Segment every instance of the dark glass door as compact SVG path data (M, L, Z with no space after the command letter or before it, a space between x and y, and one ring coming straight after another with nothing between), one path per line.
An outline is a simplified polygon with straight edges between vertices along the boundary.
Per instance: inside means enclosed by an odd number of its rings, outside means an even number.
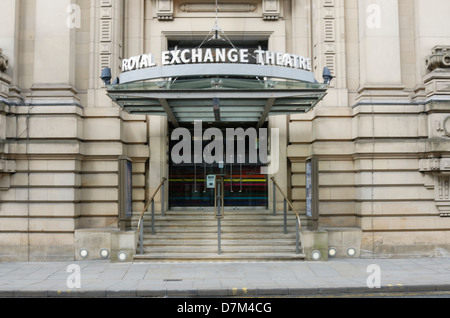
M214 207L214 189L207 189L206 178L209 175L219 175L224 177L224 205L227 207L266 207L268 204L268 176L260 173L261 165L247 162L241 163L237 160L237 154L233 163L224 162L223 164L214 163L210 164L204 162L195 164L192 156L191 163L174 163L173 158L169 157L169 207ZM169 141L171 155L172 148L180 141ZM203 147L206 147L209 141L203 141ZM256 144L248 143L246 147L254 146ZM248 151L246 151L246 158L248 158Z
M196 165L170 165L169 190L169 207L214 207L214 189L208 189L206 185L206 176L211 174L224 176L224 205L229 207L234 206L238 207L267 206L268 202L267 175L260 175L260 167L256 166L233 164L228 164L221 168L216 164L207 165L203 164Z

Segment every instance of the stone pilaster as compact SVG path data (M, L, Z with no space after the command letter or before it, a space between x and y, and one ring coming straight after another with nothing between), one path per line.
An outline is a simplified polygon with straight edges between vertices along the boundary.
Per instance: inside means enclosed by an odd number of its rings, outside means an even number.
M126 10L126 27L129 32L126 35L125 55L124 58L126 58L139 55L145 52L144 43L144 34L145 28L144 24L145 18L145 4L144 0L130 0L126 2L127 9Z
M150 147L149 148L149 165L148 169L149 173L147 177L148 191L146 195L147 198L153 195L158 187L163 177L168 177L168 142L167 137L169 133L168 129L169 129L167 120L163 117L157 116L150 116L148 119L148 138ZM158 193L155 198L155 211L161 211L161 195ZM167 209L168 195L168 191L165 191L165 209Z
M75 43L76 33L75 28L68 23L69 16L68 9L74 4L74 0L36 0L35 31L34 80L27 101L32 104L78 104L79 100L75 87Z
M310 2L307 0L292 1L292 26L291 30L292 34L292 48L290 52L301 55L306 56L311 56L311 41L310 37L311 31L311 21L310 17L311 11Z
M291 182L289 177L288 179L289 171L289 166L287 152L287 148L289 136L288 123L288 117L284 115L270 117L269 122L269 130L272 135L274 129L278 129L278 138L277 142L273 142L271 137L271 161L268 173L272 174L267 176L269 184L269 207L272 207L273 202L272 191L273 183L269 180L273 176L284 193L291 199ZM283 211L283 205L284 199L281 194L277 191L276 198L276 207L277 211ZM278 151L278 154L273 153Z
M373 99L379 99L393 101L404 100L408 100L408 94L403 91L404 87L402 83L401 68L399 10L398 0L359 0L359 22L360 27L359 31L360 35L360 84L357 101L373 101Z

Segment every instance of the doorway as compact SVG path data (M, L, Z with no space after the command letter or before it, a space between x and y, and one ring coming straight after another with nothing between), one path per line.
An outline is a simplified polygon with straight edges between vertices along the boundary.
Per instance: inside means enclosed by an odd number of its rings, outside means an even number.
M170 139L169 146L169 208L186 207L214 207L214 189L207 188L207 176L210 175L222 176L224 180L224 207L268 207L268 176L260 173L262 164L258 162L250 162L250 155L251 147L258 147L259 139L256 143L249 138L245 142L245 149L244 153L234 153L234 160L226 160L219 162L208 163L204 160L200 162L193 160L189 162L175 163L172 157L172 151L179 141ZM240 125L222 125L220 128L216 123L213 128L219 128L225 136L225 132L226 128L245 127L246 130L251 126L240 123ZM205 149L210 144L211 140L202 140L202 149ZM203 131L213 126L211 125L203 125ZM193 132L193 126L185 126L189 131ZM191 142L194 143L194 133L191 133L192 138ZM223 149L226 149L224 137L224 145ZM169 133L172 134L173 128ZM233 142L237 143L237 139Z

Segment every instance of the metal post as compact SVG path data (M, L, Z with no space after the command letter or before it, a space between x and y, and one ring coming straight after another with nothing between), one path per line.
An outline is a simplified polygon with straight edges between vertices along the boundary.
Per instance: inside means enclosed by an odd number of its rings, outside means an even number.
M165 212L165 183L163 183L161 189L161 213L164 218Z
M274 182L272 182L273 188L273 216L276 216L276 186Z
M218 254L221 255L221 218L218 218Z
M230 192L233 192L233 162L234 164L233 160L233 156L230 156Z
M152 235L156 234L155 233L154 222L154 200L152 200L151 205L151 212L152 228Z
M284 232L285 234L289 233L287 231L287 202L285 198L284 200L284 227Z
M240 160L240 188L239 192L242 193L242 160ZM241 154L240 157L241 159Z
M216 196L215 200L217 201L217 214L216 216L220 218L221 210L221 197L220 199L221 191L220 183L219 181L218 183L216 179L216 185L217 189Z
M204 188L203 193L205 193L207 189L207 181L206 166L206 161L204 164Z
M195 193L199 192L197 190L197 176L196 161L197 156L195 154L194 159L194 191Z
M296 219L296 254L299 254L299 235L300 237L299 228L299 221L300 220Z
M143 221L143 217L140 222L141 222L140 227L140 253L142 256L144 252L143 243L143 236L144 232Z
M218 253L220 256L221 252L221 221L222 215L221 211L222 207L222 193L221 180L217 180L220 181L216 183L217 189L218 187L217 195L215 199L216 201L217 199L217 208L218 206L217 212L217 216L216 214L218 225Z

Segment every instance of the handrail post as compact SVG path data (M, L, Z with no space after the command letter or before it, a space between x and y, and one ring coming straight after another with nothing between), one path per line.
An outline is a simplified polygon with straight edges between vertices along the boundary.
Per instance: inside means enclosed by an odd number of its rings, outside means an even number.
M217 184L218 184L219 189L218 194L219 194L218 207L218 254L221 255L221 219L223 216L222 210L223 208L223 179L221 178Z
M273 179L272 178L273 192L273 216L276 216L276 186Z
M220 180L216 180L215 188L214 190L214 194L215 216L217 220L218 234L217 241L218 239L218 255L221 255L221 220L224 216L224 187L223 178L218 179Z
M275 201L275 188L278 188L284 200L284 230L286 235L287 233L287 204L290 204L289 205L296 217L296 253L299 254L300 252L300 234L301 224L300 217L298 213L293 205L291 201L288 200L286 196L282 190L276 182L274 177L271 178L271 179L273 183L274 190L274 203ZM274 212L275 210L275 203L274 205Z
M152 236L155 232L154 223L154 198L157 192L161 189L163 197L164 198L164 185L167 180L168 179L164 177L153 195L149 200L145 206L140 216L138 223L138 227L137 232L139 232L139 247L140 254L143 254L143 246L144 224L144 216L147 210L151 203L151 220ZM162 212L164 216L164 199L162 201L163 207Z
M152 235L156 234L155 233L154 222L154 200L152 200L151 203L151 217L152 225L151 223Z
M161 213L164 218L165 215L165 183L163 183L161 187Z
M296 218L296 254L299 254L300 253L299 248L299 241L300 237L299 228L299 222L300 220Z
M221 255L221 218L218 218L218 255Z
M143 241L143 234L144 230L143 228L143 224L140 224L140 229L139 233L140 232L139 236L140 236L140 253L142 256L144 252ZM141 219L140 222L143 223L143 219Z

